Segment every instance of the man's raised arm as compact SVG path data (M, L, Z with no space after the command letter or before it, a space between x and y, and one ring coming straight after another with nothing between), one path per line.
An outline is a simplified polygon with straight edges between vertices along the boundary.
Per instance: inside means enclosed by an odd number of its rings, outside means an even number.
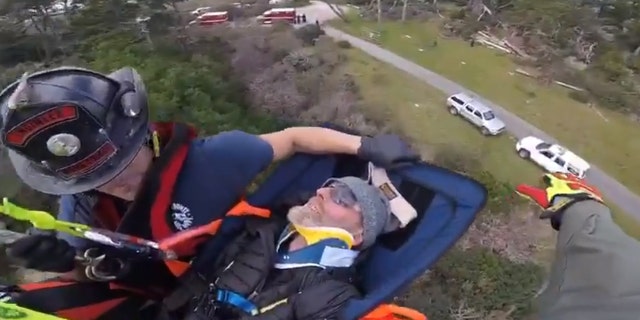
M282 160L297 152L316 154L324 154L328 153L356 155L363 159L385 168L390 168L408 162L419 160L419 155L412 150L406 142L396 135L383 134L372 137L352 135L328 128L316 127L292 127L280 131L261 135L260 137L272 146L274 155L274 161Z
M557 239L555 260L552 266L548 284L539 297L540 319L544 320L567 319L606 319L635 320L640 317L640 243L626 234L613 220L609 209L601 203L593 200L583 200L571 205L564 211Z

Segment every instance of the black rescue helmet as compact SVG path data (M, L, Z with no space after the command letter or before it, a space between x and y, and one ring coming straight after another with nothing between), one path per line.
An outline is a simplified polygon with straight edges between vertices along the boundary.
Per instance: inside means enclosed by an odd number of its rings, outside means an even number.
M23 76L20 80L10 85L0 93L0 139L8 150L9 157L19 177L32 188L44 193L58 195L79 193L99 187L114 178L129 165L148 138L149 128L149 116L146 91L140 75L133 68L123 68L108 75L80 68L63 67Z

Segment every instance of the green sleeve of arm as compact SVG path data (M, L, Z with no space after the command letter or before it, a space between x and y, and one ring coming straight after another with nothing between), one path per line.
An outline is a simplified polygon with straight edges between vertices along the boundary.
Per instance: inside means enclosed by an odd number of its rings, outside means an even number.
M595 201L584 201L574 204L565 211L557 239L556 252L547 287L540 296L540 313L546 317L540 319L566 319L591 312L592 316L606 309L615 308L616 312L635 312L640 315L640 243L626 234L613 220L607 207ZM613 319L610 314L604 314L604 318Z

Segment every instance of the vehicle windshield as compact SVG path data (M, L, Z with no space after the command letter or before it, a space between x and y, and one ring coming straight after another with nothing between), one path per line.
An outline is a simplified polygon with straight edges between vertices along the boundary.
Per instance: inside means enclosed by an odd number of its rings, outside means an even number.
M551 144L544 142L542 142L536 146L536 149L540 150L544 150L549 149L551 148Z
M487 120L491 120L495 118L494 114L490 111L483 113L483 116L486 121Z

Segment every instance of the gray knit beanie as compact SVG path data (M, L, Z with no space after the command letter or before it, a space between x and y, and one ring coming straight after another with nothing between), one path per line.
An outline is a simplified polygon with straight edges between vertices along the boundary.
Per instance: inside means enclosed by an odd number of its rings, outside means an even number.
M392 222L393 215L391 213L388 200L380 190L363 179L356 177L345 177L341 178L333 178L326 181L324 187L335 182L339 182L345 184L353 193L360 207L363 220L363 241L359 248L363 249L372 245L380 234L391 231L398 225Z

